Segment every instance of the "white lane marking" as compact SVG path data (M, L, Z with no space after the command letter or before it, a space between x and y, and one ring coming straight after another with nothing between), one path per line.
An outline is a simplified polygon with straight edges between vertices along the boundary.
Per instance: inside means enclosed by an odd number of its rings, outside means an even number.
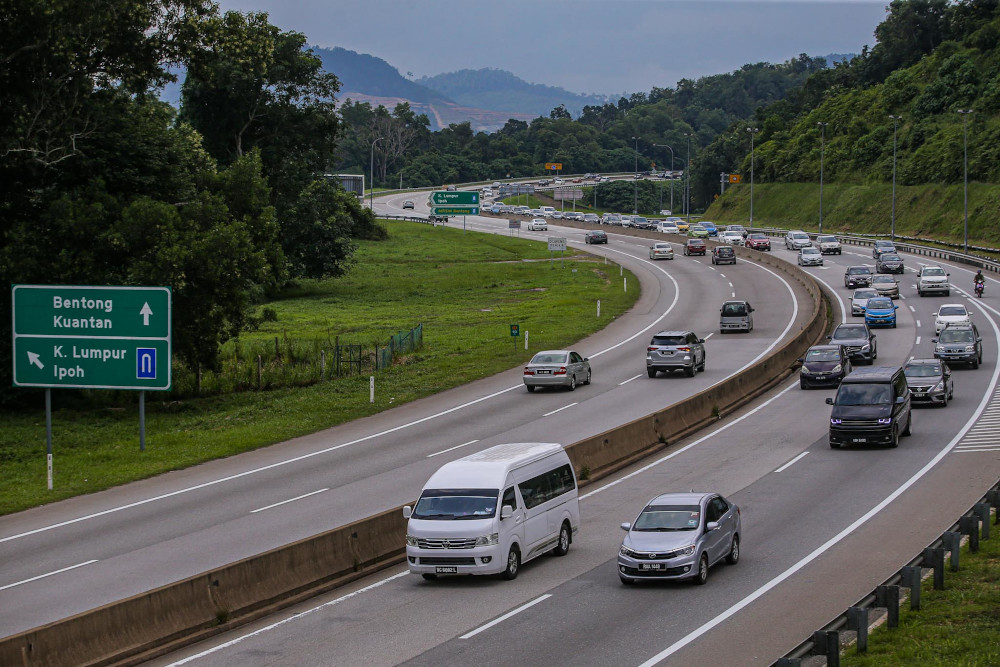
M99 562L95 559L94 559L82 563L64 568L17 582L5 585L0 587L0 591L51 576L97 562Z
M1000 447L987 445L974 445L972 446L960 446L955 448L955 453L968 452L981 452L1000 451Z
M720 276L723 278L726 278L726 275L720 272ZM731 286L732 286L731 282L730 285Z
M626 481L667 461L694 447L739 423L763 409L792 389L798 387L799 382L796 378L794 382L770 399L738 418L720 427L680 449L650 463L618 479L579 496L579 500L583 500Z
M919 345L921 341L921 336L917 336L915 342L916 345Z
M915 307L911 305L908 305L908 307L911 311L911 312L915 313Z
M837 544L881 511L916 483L950 453L975 423L992 399L1000 373L1000 365L996 365L990 381L990 390L985 393L974 413L949 443L924 466L882 501L866 513L783 572L717 616L686 635L640 665L640 667L650 667L662 661L730 618L785 581ZM1000 339L1000 329L992 318L987 317L996 337ZM987 307L996 314L1000 313L992 308Z
M779 473L784 471L803 458L810 452L805 451L800 454L785 464L774 471L775 473Z
M729 281L728 286L732 288L734 287L732 282L730 282Z
M551 597L553 594L544 594L538 598L518 607L486 624L458 638L462 639L468 639L492 627L525 610Z
M711 332L705 336L705 340L707 340L713 336L715 332Z
M619 387L638 378L642 377L640 373L639 375L634 376L624 381L619 383Z
M394 580L409 575L409 571L404 571L343 596L302 612L293 615L289 617L219 645L169 664L169 667L179 666L206 656L239 643L246 639L262 634L289 622L308 615L327 607L332 606L379 587Z
M575 402L544 414L541 416L549 416L556 413L574 406L578 404L578 402Z
M470 441L447 449L425 456L428 458L452 451L459 448L473 444L480 441L477 439Z
M293 498L289 499L267 506L253 510L249 513L255 513L263 511L289 503L315 495L329 490L328 487Z
M921 326L921 322L920 320L916 320L916 327L920 328L919 327Z
M736 294L734 290L731 294L731 298L735 298L736 296Z

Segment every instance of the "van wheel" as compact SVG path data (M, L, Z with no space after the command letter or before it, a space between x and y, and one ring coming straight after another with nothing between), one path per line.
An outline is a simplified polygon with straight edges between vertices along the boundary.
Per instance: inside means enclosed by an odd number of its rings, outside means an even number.
M841 446L840 443L830 440L829 444L832 449L840 449Z
M516 546L512 546L509 552L506 567L501 574L502 578L506 580L512 580L516 578L519 570L520 560L520 556L518 548Z
M563 556L567 554L571 543L571 531L568 523L564 522L561 527L557 546L551 550L554 556Z
M892 432L892 436L889 445L890 448L894 448L898 447L899 435L898 429L894 428Z
M906 425L901 435L907 436L911 436L911 432L912 412L908 413L908 417Z
M437 579L437 575L436 574L428 573L424 573L423 572L422 577L426 580L432 581Z
M697 585L704 585L707 581L708 577L709 563L707 554L703 553L699 561L698 570L693 582Z

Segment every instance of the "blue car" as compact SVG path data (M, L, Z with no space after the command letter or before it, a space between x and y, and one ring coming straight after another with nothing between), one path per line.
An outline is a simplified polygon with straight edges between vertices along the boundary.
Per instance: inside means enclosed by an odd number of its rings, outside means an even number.
M714 223L706 221L699 222L708 232L710 237L718 237L718 230Z
M898 308L889 297L874 297L868 299L865 311L865 323L870 327L889 327L896 328L897 321L896 312Z

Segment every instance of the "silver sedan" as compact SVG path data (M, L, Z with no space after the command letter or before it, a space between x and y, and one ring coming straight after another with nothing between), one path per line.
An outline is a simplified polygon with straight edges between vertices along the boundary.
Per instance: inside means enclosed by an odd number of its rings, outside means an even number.
M579 384L591 384L591 369L588 358L583 357L575 351L563 350L538 351L524 369L523 374L523 381L528 392L533 392L536 387L565 387L571 391Z
M674 257L674 253L671 244L667 243L659 242L651 246L649 250L649 258L654 260L659 259L668 259L672 260Z

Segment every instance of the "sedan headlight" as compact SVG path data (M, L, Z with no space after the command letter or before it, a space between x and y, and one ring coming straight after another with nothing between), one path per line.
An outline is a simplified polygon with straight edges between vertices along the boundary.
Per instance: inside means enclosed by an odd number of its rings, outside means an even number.
M692 555L695 551L696 547L693 544L674 551L674 556L677 557L684 556L688 556Z
M831 371L833 373L840 373L843 369L841 364L837 364Z
M930 391L934 392L939 391L943 391L944 389L944 382L943 380L935 384Z
M639 554L633 550L623 545L622 545L620 549L620 555L623 556L633 558L638 558Z
M405 535L406 545L410 546L417 547L417 538L409 534Z
M477 537L476 540L475 546L491 546L499 544L499 533L493 533L491 534Z

